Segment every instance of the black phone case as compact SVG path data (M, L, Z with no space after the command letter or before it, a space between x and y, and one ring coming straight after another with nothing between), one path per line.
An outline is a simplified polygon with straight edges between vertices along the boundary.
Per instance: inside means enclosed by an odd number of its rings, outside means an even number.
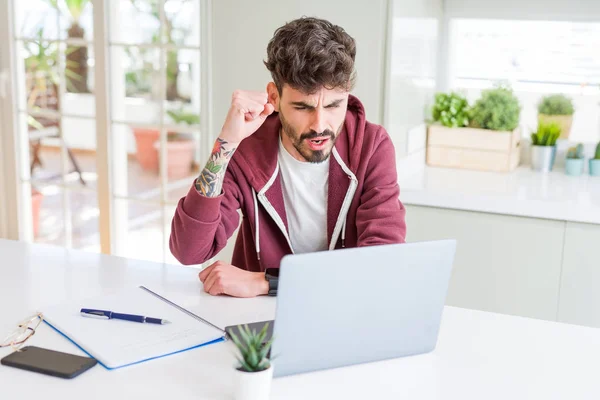
M18 352L14 352L1 359L0 362L3 365L48 375L67 379L71 379L77 376L91 368L97 364L97 360L87 357L80 356L32 346L26 346ZM58 356L57 361L63 364L68 361L69 373L47 365L43 367L40 362L35 360L36 357L45 359L43 363L48 364L48 361L52 361L53 356ZM36 352L33 361L30 352ZM25 357L24 352L29 352Z

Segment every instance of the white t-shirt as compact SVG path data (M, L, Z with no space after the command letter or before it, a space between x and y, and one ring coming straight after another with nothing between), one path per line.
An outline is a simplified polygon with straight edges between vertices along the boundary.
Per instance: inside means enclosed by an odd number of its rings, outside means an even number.
M301 162L295 159L285 148L280 138L278 159L280 167L284 202L286 211L290 240L294 253L303 253L327 250L328 246L327 239L327 201L330 158L320 163Z

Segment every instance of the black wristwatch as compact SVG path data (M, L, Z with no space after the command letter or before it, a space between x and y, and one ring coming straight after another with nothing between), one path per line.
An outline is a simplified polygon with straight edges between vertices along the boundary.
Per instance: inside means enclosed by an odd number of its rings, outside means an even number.
M265 278L268 282L269 284L269 288L268 295L271 296L276 296L277 294L278 285L279 273L279 268L267 268L265 272Z

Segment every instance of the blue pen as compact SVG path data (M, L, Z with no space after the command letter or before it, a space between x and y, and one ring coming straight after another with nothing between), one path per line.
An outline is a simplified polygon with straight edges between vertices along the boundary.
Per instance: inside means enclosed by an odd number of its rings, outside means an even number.
M116 313L111 311L101 310L82 308L80 312L82 316L90 318L105 319L105 320L112 319L117 319L135 322L144 323L161 324L165 324L170 323L168 320L156 318L147 317L139 315L126 314L122 313Z

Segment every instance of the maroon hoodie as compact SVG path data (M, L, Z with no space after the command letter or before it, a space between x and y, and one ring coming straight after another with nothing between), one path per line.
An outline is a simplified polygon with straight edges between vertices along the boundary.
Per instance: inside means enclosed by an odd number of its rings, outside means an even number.
M289 236L278 162L279 131L281 126L278 114L274 112L254 134L242 141L228 165L224 178L222 195L210 198L200 195L193 184L186 196L180 200L172 221L170 248L174 256L183 264L200 264L218 254L225 246L239 224L239 208L243 216L235 245L231 264L248 271L262 271L271 267L278 268L281 259L292 252ZM366 121L364 107L356 97L350 95L344 124L330 157L327 210L327 234L330 251L339 248L398 243L404 243L406 233L405 210L399 199L394 147L386 131L380 126Z

